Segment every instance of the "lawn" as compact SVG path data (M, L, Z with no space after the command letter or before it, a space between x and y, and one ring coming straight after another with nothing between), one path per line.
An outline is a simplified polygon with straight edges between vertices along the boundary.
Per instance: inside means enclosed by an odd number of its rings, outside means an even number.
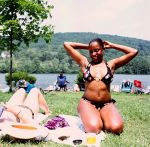
M124 127L125 125L124 131L120 136L114 135L110 133L106 133L106 139L101 143L101 147L149 147L150 145L150 95L143 95L145 94L139 95L134 94L118 93L112 93L112 97L118 102L116 104L123 117L124 121ZM81 92L51 92L47 94L46 93L45 97L48 103L49 107L52 111L52 115L64 114L77 115L76 106L77 108L78 101L81 97L83 93ZM49 141L47 142L36 142L31 140L26 142L21 142L17 140L13 141L9 138L5 137L6 138L1 138L0 143L0 147L10 147L8 146L15 147L34 146L45 147L49 146L50 147L67 147L67 145L63 145L54 143ZM5 93L0 93L0 101L4 101L3 102L7 101L11 94Z

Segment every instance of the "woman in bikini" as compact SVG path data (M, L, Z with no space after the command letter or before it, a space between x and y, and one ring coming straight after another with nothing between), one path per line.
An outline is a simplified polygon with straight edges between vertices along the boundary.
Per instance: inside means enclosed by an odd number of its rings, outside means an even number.
M49 110L48 106L44 98L39 89L35 88L32 88L28 94L26 92L24 88L19 88L13 95L7 103L3 106L4 108L4 110L0 118L2 122L3 121L11 121L15 122L30 123L28 124L32 123L36 124L37 123L34 119L34 116L39 112L39 108L41 108L45 113L47 115L50 113Z
M115 100L111 98L110 89L110 84L112 80L115 70L122 66L126 64L135 57L138 53L136 49L129 47L113 43L107 41L103 41L99 38L92 40L89 44L85 44L73 42L66 42L65 41L64 46L66 50L75 61L80 65L84 80L85 80L85 89L84 93L82 97L79 101L78 107L78 111L84 126L86 132L89 132L98 133L103 129L110 132L117 134L120 134L123 130L123 121L121 116L115 105ZM106 62L103 57L105 50L112 49L110 48L120 51L124 53L124 55ZM77 49L84 49L89 51L89 54L91 58L91 62L88 61L87 58L78 52Z

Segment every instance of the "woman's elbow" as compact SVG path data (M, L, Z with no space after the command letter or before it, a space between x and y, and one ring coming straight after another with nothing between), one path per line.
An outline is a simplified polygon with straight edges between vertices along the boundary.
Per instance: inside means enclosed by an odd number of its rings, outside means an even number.
M64 42L64 46L66 49L69 45L70 46L69 42Z
M68 45L67 44L67 42L64 42L64 46Z
M129 53L134 57L138 54L138 50L136 49L134 49Z
M134 52L133 51L134 55L135 57L138 53L138 50L136 48Z

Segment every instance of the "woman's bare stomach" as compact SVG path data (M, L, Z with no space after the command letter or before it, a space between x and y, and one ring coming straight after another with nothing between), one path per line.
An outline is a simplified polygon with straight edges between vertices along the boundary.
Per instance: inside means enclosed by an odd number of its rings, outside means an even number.
M109 102L111 99L111 97L110 92L108 88L103 82L99 81L100 82L94 81L92 81L92 82L86 85L86 87L85 91L83 95L83 99L84 98L92 102L105 103Z

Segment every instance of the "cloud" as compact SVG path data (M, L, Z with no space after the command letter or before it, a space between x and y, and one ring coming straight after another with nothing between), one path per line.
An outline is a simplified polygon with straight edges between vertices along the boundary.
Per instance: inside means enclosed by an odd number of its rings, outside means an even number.
M77 22L80 23L81 26L89 23L93 23L89 21L91 20L95 22L98 20L102 22L105 21L105 23L109 22L121 15L119 14L123 12L131 6L135 4L141 0L128 0L124 1L116 0L102 0L104 1L96 0L93 1L89 0L81 0L83 1L75 0L76 1L70 0L60 0L53 0L52 3L53 5L54 3L54 8L53 13L54 17L57 16L57 18L54 18L54 21L56 21L58 26L59 25L62 24L62 21L68 24L76 24ZM68 30L70 27L67 26Z
M139 30L140 32L139 27L143 27L148 19L147 17L149 9L150 5L150 1L149 0L145 0L144 2L141 0L124 0L126 1L120 0L92 0L94 1L88 0L51 0L50 3L54 5L54 8L52 12L52 16L53 16L52 20L50 20L55 26L55 32L92 32L101 33L116 34L120 34L120 32L124 35L134 36L138 35L137 33ZM147 32L146 29L142 30L143 34ZM139 18L140 16L143 21L144 22L140 22ZM138 26L137 23L141 23Z

